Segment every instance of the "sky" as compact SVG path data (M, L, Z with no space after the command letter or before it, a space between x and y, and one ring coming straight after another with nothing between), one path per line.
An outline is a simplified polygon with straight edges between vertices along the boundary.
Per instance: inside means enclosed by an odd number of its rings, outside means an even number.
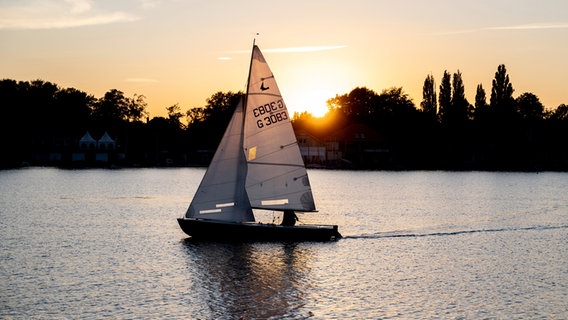
M402 87L418 107L422 98L422 86L427 75L432 74L438 87L445 69L452 74L461 70L468 100L473 104L477 85L482 84L489 100L492 81L499 65L505 63L516 97L525 92L536 94L547 109L554 109L561 104L568 104L568 0L485 0L471 1L449 0L388 0L289 0L285 1L243 0L0 0L0 78L22 81L42 80L52 82L63 88L76 88L100 98L111 89L122 90L126 96L145 95L150 117L167 115L166 107L178 104L183 112L190 108L204 106L208 97L217 92L245 90L252 43L255 38L274 74L286 104L292 113L306 111L318 116L326 112L325 101L361 86L378 92L393 87Z

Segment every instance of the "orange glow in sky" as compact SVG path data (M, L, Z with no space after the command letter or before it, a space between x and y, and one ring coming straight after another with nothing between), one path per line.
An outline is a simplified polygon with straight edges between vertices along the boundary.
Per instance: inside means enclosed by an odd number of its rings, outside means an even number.
M482 83L489 98L492 80L499 64L505 64L517 96L524 92L535 93L547 108L552 109L568 101L566 78L568 71L568 2L561 0L518 1L514 0L493 1L485 0L464 2L445 0L430 1L336 0L293 0L274 3L259 0L231 1L126 0L120 1L59 0L0 1L0 78L28 81L38 79L53 82L64 88L73 87L99 97L111 89L120 89L128 98L138 93L146 96L150 116L165 116L167 107L178 103L182 110L205 105L205 100L217 91L237 91L245 89L252 42L255 37L274 74L287 105L292 113L306 111L318 116L326 112L325 100L343 94L358 86L365 86L379 93L392 86L402 87L418 107L422 96L422 83L428 74L433 74L438 86L445 69L452 73L461 70L468 100L473 104L476 86Z

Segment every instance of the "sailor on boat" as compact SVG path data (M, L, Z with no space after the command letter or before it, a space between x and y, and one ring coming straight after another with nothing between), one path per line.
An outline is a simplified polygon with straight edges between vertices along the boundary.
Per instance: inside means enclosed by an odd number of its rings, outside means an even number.
M283 215L283 219L281 223L282 226L294 226L298 218L294 212L293 210L284 210Z

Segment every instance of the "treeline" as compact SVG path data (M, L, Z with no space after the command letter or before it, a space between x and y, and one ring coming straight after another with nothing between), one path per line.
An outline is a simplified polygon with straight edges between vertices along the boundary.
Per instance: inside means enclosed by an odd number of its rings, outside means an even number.
M526 92L514 98L514 90L504 65L499 65L495 74L488 102L486 92L482 85L478 84L474 104L470 103L465 96L465 89L460 70L452 74L444 70L440 86L436 85L433 75L427 75L423 87L423 97L418 108L401 88L391 88L378 93L364 87L356 88L347 94L337 96L328 100L329 111L327 122L305 115L297 121L296 126L302 125L306 128L314 128L319 124L323 132L318 135L325 136L336 130L344 123L364 123L384 136L384 145L390 153L388 159L379 165L384 168L403 169L497 170L568 170L568 105L562 104L552 111L547 111L534 93Z
M374 130L381 136L380 147L387 151L385 161L352 163L353 168L392 169L506 170L568 170L568 106L562 104L552 111L546 111L536 95L527 92L513 98L514 89L504 66L500 64L493 80L489 100L483 85L478 85L474 103L470 103L465 96L465 90L460 71L454 73L444 72L439 87L435 82L433 75L427 75L423 88L423 97L418 108L402 88L390 88L378 93L361 86L345 94L336 96L328 100L329 111L324 118L315 118L308 113L296 114L293 121L294 127L311 133L325 143L330 134L353 124L362 124ZM0 131L4 140L0 160L0 168L17 167L23 164L38 165L69 165L65 159L54 163L39 155L51 152L69 153L77 148L79 140L87 131L98 138L106 131L118 142L118 151L123 153L119 166L205 165L209 162L242 92L217 92L207 99L205 106L182 111L178 104L167 107L168 116L149 118L144 95L127 97L120 90L112 89L99 98L73 88L61 88L55 84L41 80L30 81L0 80Z
M0 81L0 133L4 139L0 156L0 168L9 168L28 165L83 166L102 166L115 165L122 166L207 165L224 131L240 93L226 93L218 92L208 99L206 106L190 109L183 114L178 104L167 107L168 117L149 117L145 96L136 94L132 97L128 97L120 90L112 89L99 98L74 88L61 88L56 84L42 80L20 81L5 79ZM73 152L82 151L78 141L88 132L98 140L106 131L117 143L115 153L121 153L124 157L117 158L111 163L86 162L72 163L71 156ZM58 153L57 157L49 156Z

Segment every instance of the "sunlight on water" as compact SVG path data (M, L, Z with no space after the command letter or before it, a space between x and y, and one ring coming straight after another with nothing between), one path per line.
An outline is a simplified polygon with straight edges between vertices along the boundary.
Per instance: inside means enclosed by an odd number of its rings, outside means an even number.
M311 170L309 174L319 213L299 215L302 223L338 224L344 239L329 243L203 243L192 241L179 229L176 219L184 213L204 173L204 169L66 170L40 168L0 172L0 319L77 318L277 319L464 318L568 318L565 300L568 291L568 173L408 172L380 172ZM279 220L271 212L263 218Z
M302 248L295 244L245 244L239 245L207 243L194 243L186 240L183 244L189 258L193 260L190 266L194 271L193 275L201 284L195 288L209 301L215 319L230 314L238 315L246 319L259 318L264 319L273 317L278 318L285 316L302 316L301 308L305 303L304 296L310 287L307 277L313 255L310 248ZM211 261L217 262L211 265Z

